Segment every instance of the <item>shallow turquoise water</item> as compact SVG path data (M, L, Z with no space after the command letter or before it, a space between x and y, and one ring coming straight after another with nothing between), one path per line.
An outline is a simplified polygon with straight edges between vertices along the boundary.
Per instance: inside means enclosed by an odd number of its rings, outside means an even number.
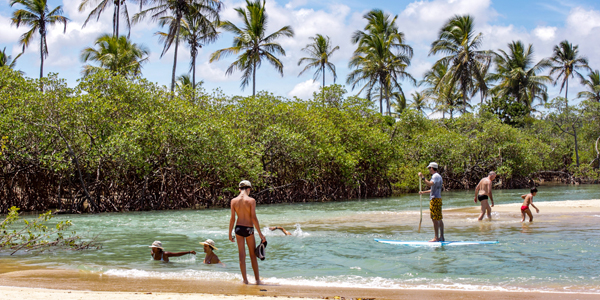
M524 190L494 190L496 204L514 203L515 211L511 213L493 213L494 221L477 222L477 215L459 210L445 212L446 240L499 240L501 244L451 247L412 247L387 245L374 242L374 238L405 240L429 240L434 234L428 215L424 215L422 233L417 232L419 217L419 196L415 194L392 198L326 203L267 205L257 206L257 213L262 227L283 226L295 235L286 237L282 233L263 230L269 242L266 260L259 262L262 277L269 283L333 286L397 288L438 288L480 290L534 290L600 293L600 213L579 213L576 217L545 213L543 203L538 205L541 211L532 224L520 224L519 208ZM240 280L236 245L228 241L227 234L230 213L228 209L116 213L92 215L61 216L57 219L72 219L79 234L98 235L103 247L100 251L60 252L37 255L25 254L17 257L20 262L59 268L88 270L116 276ZM600 185L542 187L534 202L600 199ZM173 258L169 264L151 261L148 246L155 240L161 240L167 251L198 251L198 257L189 255ZM444 209L474 206L472 192L443 192ZM219 249L217 253L226 266L203 265L200 242L208 238L213 239Z

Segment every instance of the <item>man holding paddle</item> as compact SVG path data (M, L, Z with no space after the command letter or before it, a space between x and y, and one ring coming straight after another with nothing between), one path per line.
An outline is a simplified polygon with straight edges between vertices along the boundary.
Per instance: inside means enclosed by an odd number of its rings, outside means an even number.
M430 215L433 222L435 234L435 238L429 241L432 242L441 242L445 241L444 234L444 227L442 213L442 204L441 193L443 182L441 175L438 172L438 164L432 161L427 167L429 170L430 174L432 174L431 181L426 180L423 174L419 171L418 175L431 189L427 191L421 191L418 193L423 194L430 193Z

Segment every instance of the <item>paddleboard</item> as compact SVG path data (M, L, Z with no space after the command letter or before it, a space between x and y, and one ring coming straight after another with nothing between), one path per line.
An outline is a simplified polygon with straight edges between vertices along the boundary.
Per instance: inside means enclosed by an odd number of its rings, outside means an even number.
M373 239L377 242L388 244L396 245L413 246L452 246L473 245L496 244L500 241L449 241L439 242L417 241L407 241L393 240L377 239Z

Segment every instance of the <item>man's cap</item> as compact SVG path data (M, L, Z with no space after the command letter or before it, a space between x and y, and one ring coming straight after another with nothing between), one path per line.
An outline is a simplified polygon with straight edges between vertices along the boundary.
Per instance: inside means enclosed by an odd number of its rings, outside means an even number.
M239 188L243 188L250 187L250 188L252 187L250 181L246 180L244 180L239 183Z
M262 260L266 259L265 258L265 249L267 245L267 243L268 242L264 241L255 248L255 253L256 257Z
M427 168L431 168L438 169L438 164L435 162L431 162L427 167Z
M162 246L162 243L159 241L154 241L151 246L148 247L154 248L158 248L162 250L164 250Z
M200 244L204 245L208 245L210 247L214 250L218 250L219 249L215 247L215 243L212 239L208 239L204 242L200 242Z

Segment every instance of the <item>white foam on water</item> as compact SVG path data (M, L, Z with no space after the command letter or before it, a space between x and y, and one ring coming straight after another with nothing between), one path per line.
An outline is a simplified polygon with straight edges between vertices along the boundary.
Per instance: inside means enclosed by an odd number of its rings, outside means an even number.
M108 275L131 278L149 278L172 279L191 279L214 280L240 280L242 279L241 275L224 272L220 272L199 270L185 270L177 272L167 272L151 271L135 269L110 269L104 272L104 275Z

